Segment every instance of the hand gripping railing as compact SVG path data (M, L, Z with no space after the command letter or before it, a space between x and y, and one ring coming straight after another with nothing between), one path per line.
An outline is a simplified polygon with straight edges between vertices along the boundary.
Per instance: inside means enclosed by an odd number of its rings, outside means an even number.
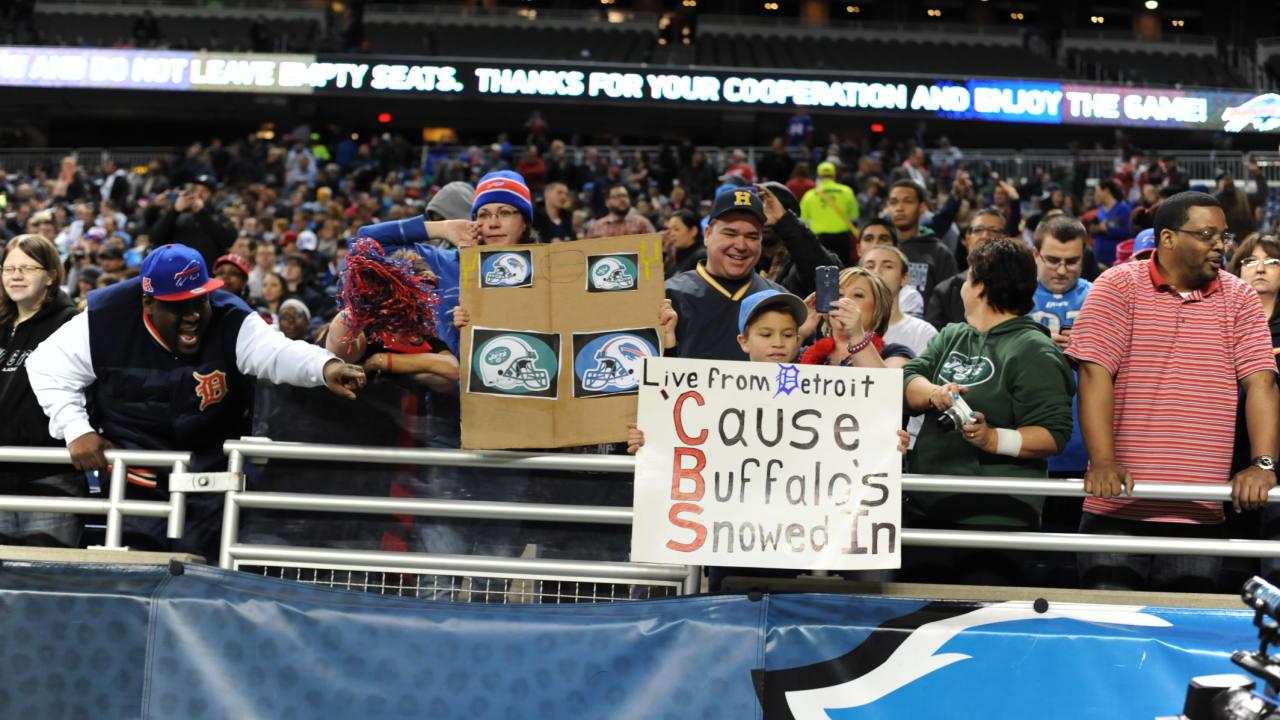
M570 579L591 577L638 583L680 583L682 594L696 594L701 588L701 566L527 558L504 558L239 544L239 509L246 508L558 522L630 525L633 509L620 507L354 496L232 491L226 493L219 561L221 567L232 570L238 562L316 562L351 567L380 568L393 567L402 571L425 570L462 575L467 571L495 574L523 574ZM286 443L257 439L244 439L224 443L230 473L242 473L246 459L311 460L408 465L446 465L464 467L496 467L521 469L634 473L634 460L627 456L616 456L393 448Z
M111 479L108 497L104 499L66 497L0 495L0 511L21 512L51 512L107 516L103 549L117 549L122 547L123 519L126 515L167 518L167 538L180 539L185 521L185 492L172 492L168 501L125 500L128 465L153 468L169 467L173 473L184 473L191 459L188 452L110 449L104 453L111 464ZM71 465L70 451L62 448L44 448L0 446L0 463L22 463L60 465Z

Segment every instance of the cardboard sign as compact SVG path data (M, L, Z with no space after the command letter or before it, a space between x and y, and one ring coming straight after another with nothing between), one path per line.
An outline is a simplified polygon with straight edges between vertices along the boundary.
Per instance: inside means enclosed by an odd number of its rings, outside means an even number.
M646 442L637 455L631 559L635 561L702 565L843 570L894 568L900 567L901 503L901 454L896 450L902 410L902 370L658 358L646 361L641 379L638 423Z
M660 233L538 245L463 248L460 252L460 304L470 312L472 324L461 332L461 366L462 447L469 449L551 448L625 441L628 423L634 422L642 360L662 353L656 323L665 288Z

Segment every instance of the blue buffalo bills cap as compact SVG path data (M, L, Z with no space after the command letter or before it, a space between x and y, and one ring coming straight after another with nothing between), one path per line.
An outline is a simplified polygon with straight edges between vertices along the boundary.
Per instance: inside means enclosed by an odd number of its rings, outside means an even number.
M798 326L804 323L808 316L808 310L803 301L798 296L772 289L768 289L751 294L742 300L740 305L738 326L740 334L746 335L746 329L757 316L768 310L779 310L790 313L795 319Z
M143 293L161 301L180 301L208 293L221 287L224 282L215 278L210 278L202 255L192 248L179 244L167 244L153 251L143 260L140 271Z
M1143 259L1153 253L1156 246L1156 242L1153 229L1147 228L1138 233L1134 240L1133 251L1131 257L1136 260Z

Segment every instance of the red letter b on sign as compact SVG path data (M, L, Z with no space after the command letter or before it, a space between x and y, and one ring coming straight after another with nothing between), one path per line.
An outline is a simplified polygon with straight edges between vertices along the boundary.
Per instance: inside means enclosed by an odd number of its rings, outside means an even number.
M671 499L676 500L688 500L697 501L702 499L705 489L705 484L700 472L705 468L705 456L699 449L678 447L674 449L673 477ZM683 479L693 479L695 488L690 492L682 492L682 483ZM694 461L693 467L685 469L681 460L686 457L692 457Z

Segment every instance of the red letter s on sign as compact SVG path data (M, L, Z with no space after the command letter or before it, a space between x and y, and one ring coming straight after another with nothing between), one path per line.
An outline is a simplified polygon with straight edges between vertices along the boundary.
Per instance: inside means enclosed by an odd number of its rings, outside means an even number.
M695 537L691 543L679 543L674 540L667 540L666 547L676 552L691 552L698 549L704 544L707 533L705 526L699 523L678 517L680 513L685 512L696 514L701 514L702 510L699 506L689 503L678 503L671 506L669 513L669 521L674 525L694 531Z

